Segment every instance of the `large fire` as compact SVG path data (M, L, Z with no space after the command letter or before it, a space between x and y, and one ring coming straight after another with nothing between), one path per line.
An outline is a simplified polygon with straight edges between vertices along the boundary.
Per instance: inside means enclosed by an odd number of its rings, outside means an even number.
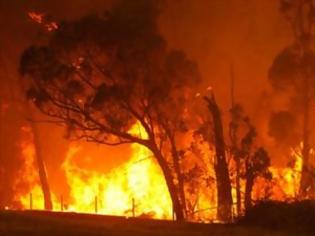
M253 198L257 200L264 199L268 198L269 199L280 201L295 201L298 197L299 186L301 177L302 165L302 156L301 152L302 148L302 144L296 148L292 148L291 153L291 157L293 160L291 165L287 167L281 167L283 168L273 166L269 168L271 172L272 176L272 180L267 183L264 179L260 178L257 179L254 188L253 194Z
M172 219L172 203L161 171L150 151L144 147L137 144L131 144L132 154L127 162L106 173L83 167L77 164L78 159L87 158L93 158L80 155L80 151L84 148L77 143L72 143L69 148L61 168L65 175L67 183L70 189L68 196L62 196L60 193L52 192L52 198L55 211L67 211L104 214L126 216L144 217L160 219ZM300 180L302 165L301 146L291 150L291 154L295 160L293 166L282 168L271 167L272 180L268 182L261 177L256 180L252 196L253 200L257 200L267 198L275 200L289 201L296 198ZM16 201L20 202L23 209L32 209L41 210L45 207L42 193L36 168L34 146L31 139L28 136L21 144L22 156L24 161L24 165L20 172L19 179L23 179L31 187L28 189L16 189ZM215 213L216 199L207 197L211 193L215 192L215 189L211 189L207 186L202 186L201 193L194 209L195 212L193 220L215 220ZM139 125L134 125L130 132L141 132L141 135L145 135L143 131L139 131ZM233 190L233 199L236 203L235 188ZM29 128L23 128L23 132L30 133ZM241 190L244 191L244 185Z
M167 219L172 219L172 204L161 171L155 161L150 151L140 145L132 144L132 154L128 162L116 168L108 173L102 173L88 169L84 169L76 164L75 160L78 158L86 158L76 154L83 148L77 144L71 144L61 169L64 171L70 190L69 202L65 202L61 199L57 199L58 194L53 194L54 210L60 210L91 213L96 212L102 214L133 216ZM22 205L24 209L43 209L43 198L34 163L34 147L32 143L28 141L22 143L21 147L24 160L24 167L21 171L21 177L27 180L32 187L28 193L17 191L16 197ZM136 124L130 131L135 132L139 130Z
M132 147L133 153L128 163L121 166L106 174L79 168L72 163L76 153L81 148L78 146L71 146L63 166L68 182L71 187L70 195L72 200L69 206L69 210L81 212L90 212L94 210L102 214L120 215L133 216L145 215L160 218L170 218L172 214L170 198L160 171L157 165L152 158L152 154L146 149L138 145L134 144Z

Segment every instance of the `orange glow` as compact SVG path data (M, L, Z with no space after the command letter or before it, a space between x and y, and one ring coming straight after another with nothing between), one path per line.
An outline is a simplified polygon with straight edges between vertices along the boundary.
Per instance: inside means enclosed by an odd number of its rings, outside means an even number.
M92 170L81 168L75 164L75 159L82 157L76 154L83 148L73 143L69 149L62 167L70 187L70 201L64 204L64 210L69 211L92 213L96 210L95 202L97 198L97 213L104 214L131 216L135 213L135 216L160 218L161 219L170 219L172 216L172 206L165 182L161 172L152 155L145 147L135 144L131 145L133 153L128 162L116 168L109 173L102 173ZM19 200L25 209L30 209L30 193L32 193L32 205L33 209L43 209L43 199L40 187L38 183L37 173L34 167L34 148L32 144L23 144L22 146L24 161L24 168L22 172L23 177L27 178L29 184L33 186L29 194L17 194L16 198ZM60 203L53 196L54 202L54 209L59 210ZM130 132L133 133L139 131L139 126L135 125ZM142 137L146 137L143 131L140 131Z
M134 201L135 216L144 215L151 216L155 218L171 219L171 201L163 178L159 168L152 157L152 155L148 150L141 146L134 144L132 146L133 154L128 162L106 174L83 169L73 164L73 160L77 158L76 154L81 147L74 145L69 149L66 159L62 167L65 171L69 186L71 186L70 194L71 196L71 202L69 205L69 210L83 212L93 212L95 207L95 198L97 195L98 203L98 212L102 214L119 215L132 216L133 202Z
M303 145L302 144L296 148L292 148L291 152L291 156L294 161L293 165L290 167L275 167L273 166L269 168L272 174L272 179L271 183L266 183L266 181L260 178L257 179L255 186L254 192L254 196L255 200L264 198L266 188L269 188L270 199L274 200L283 201L292 201L297 199L298 195L299 186L301 177L302 165L303 161L301 152Z
M22 207L26 209L44 209L44 203L43 196L39 181L38 172L36 168L35 149L33 144L32 139L31 131L29 127L26 126L21 128L24 138L25 138L20 145L22 151L21 156L24 165L22 167L19 172L19 178L17 178L15 185L15 190L16 194L15 196L15 200L21 203ZM20 189L21 181L25 182L31 187L30 189L26 188ZM56 197L52 193L52 198L53 202L57 202Z
M28 15L33 21L41 25L43 25L46 30L50 32L58 29L58 24L56 22L52 21L47 21L46 16L46 15L42 13L30 12L29 11Z
M160 219L172 219L172 205L165 181L160 169L150 151L141 145L135 144L131 144L132 154L127 162L117 167L106 173L83 167L78 164L83 158L90 159L94 158L80 154L84 147L76 143L72 143L69 148L61 168L65 174L66 180L70 190L68 196L64 196L62 209L65 211L92 213L111 215L146 217ZM269 186L270 194L270 199L286 201L291 200L296 198L302 165L301 147L292 150L292 154L296 160L293 167L280 168L272 167L270 169L273 177L271 182L268 182L262 178L257 178L252 194L253 200L263 199L266 195L266 190ZM31 187L22 191L16 188L16 200L20 202L23 209L30 209L31 205L33 209L37 209L42 210L44 207L42 190L41 190L35 163L35 153L34 146L27 137L21 144L22 154L24 162L23 168L21 169L19 179L24 179ZM192 215L189 216L189 220L196 221L200 221L215 220L216 214L216 194L215 185L208 185L201 182L198 191L198 196L193 197L187 194L188 201L195 202ZM61 200L56 197L62 195L53 191L52 196L55 211L61 211ZM129 132L135 135L140 135L145 138L146 134L139 125L134 125ZM208 171L205 175L214 176L213 166L211 168L211 161L204 160L207 166ZM235 187L232 191L234 203L236 199ZM245 186L245 182L243 179L241 183L243 193ZM27 128L23 128L25 133L31 131ZM101 165L106 165L106 158L104 158L104 163L98 163ZM213 151L209 155L214 156ZM30 200L32 194L32 203L30 203ZM208 154L205 158L209 158ZM189 162L188 165L193 164Z

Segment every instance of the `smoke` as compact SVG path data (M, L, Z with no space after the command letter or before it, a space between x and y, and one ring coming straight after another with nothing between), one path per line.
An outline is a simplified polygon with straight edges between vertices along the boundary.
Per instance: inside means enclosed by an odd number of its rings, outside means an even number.
M257 128L262 141L269 149L273 149L275 145L270 140L270 136L281 138L285 129L269 132L269 117L273 117L270 122L280 119L270 115L281 110L269 97L274 94L270 92L267 73L275 56L287 45L292 41L290 30L279 12L277 1L246 0L230 0L226 1L218 0L183 0L173 1L169 0L157 5L148 5L148 14L154 14L158 19L157 27L162 33L170 48L183 50L198 63L203 80L200 92L204 91L207 87L212 86L222 111L224 120L228 125L230 102L230 65L233 64L235 69L235 95L237 102L242 104ZM7 186L1 185L1 193L8 193L11 185L21 164L18 154L20 150L16 144L19 136L19 128L24 122L20 110L15 108L17 103L12 103L12 90L16 101L23 96L19 92L19 78L17 71L20 54L27 46L36 42L42 37L39 27L28 18L27 12L31 11L44 13L58 20L73 20L89 14L101 14L112 5L112 1L96 0L92 1L80 0L48 0L44 1L32 0L0 0L0 56L6 60L6 71L0 60L0 105L4 108L9 103L10 109L1 110L0 142L0 180L6 179ZM40 123L42 144L47 151L46 156L49 178L53 188L57 188L57 192L65 191L67 186L60 187L59 170L69 143L61 138L63 133L62 128ZM116 151L112 149L108 151L104 149L97 159L98 163L102 161L103 156L114 156L108 159L108 169L124 161L124 150ZM142 4L155 1L130 1L123 1L128 5L128 9L134 7L133 3ZM93 149L93 153L99 153L100 147L88 145L89 150ZM146 15L142 16L140 20L146 24L156 24L147 21ZM291 121L282 121L287 127ZM4 195L0 193L0 203ZM10 199L10 194L6 194L6 199ZM36 115L40 119L44 119L40 115ZM285 143L291 143L291 138Z
M299 128L297 119L295 115L290 112L286 111L280 111L278 112L272 113L269 123L269 135L275 139L278 144L283 146L286 147L294 147L298 145L301 140L300 139L300 133L298 132Z

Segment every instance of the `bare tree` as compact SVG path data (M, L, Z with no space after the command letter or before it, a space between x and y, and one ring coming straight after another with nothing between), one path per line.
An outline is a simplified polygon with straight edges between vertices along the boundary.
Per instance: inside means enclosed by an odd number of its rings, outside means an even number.
M235 163L235 179L236 197L237 215L240 216L241 214L241 182L240 184L241 176L241 158L238 151L238 134L239 128L242 118L242 107L238 104L235 103L234 92L234 84L235 80L234 75L234 69L232 64L231 66L231 107L230 111L231 119L229 126L229 134L231 142L231 152L233 156Z
M223 126L220 111L218 106L215 100L213 93L206 97L205 96L206 103L207 101L208 108L212 116L213 126L214 140L216 155L214 166L216 176L217 192L218 210L217 215L220 220L229 222L232 218L232 208L233 200L232 202L231 184L227 162L225 153L226 151L223 132Z

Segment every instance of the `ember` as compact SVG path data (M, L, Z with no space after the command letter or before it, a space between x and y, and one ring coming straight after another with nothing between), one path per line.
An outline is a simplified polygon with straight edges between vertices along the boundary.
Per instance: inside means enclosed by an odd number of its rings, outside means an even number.
M234 223L249 212L264 211L264 206L277 206L268 202L281 202L280 206L315 201L315 138L314 134L315 62L314 36L315 2L302 0L248 1L232 0L229 4L223 1L189 0L181 2L166 0L156 0L82 1L66 0L63 4L47 1L0 3L1 32L0 43L0 208L6 213L13 211L34 214L25 210L39 210L38 215L69 216L73 212L90 217L121 216L125 218L145 218L184 222L205 222Z

